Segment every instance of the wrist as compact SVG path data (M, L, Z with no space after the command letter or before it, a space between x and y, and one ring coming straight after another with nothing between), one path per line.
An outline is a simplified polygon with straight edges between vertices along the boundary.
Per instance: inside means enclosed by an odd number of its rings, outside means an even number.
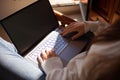
M87 33L88 31L95 32L99 26L99 21L87 21L83 22L85 23L84 29L85 28L84 30L86 30L83 32Z
M62 61L61 61L59 57L53 57L51 58L47 59L49 60L45 60L45 62L41 65L46 74L53 70L54 69L62 69L63 67Z

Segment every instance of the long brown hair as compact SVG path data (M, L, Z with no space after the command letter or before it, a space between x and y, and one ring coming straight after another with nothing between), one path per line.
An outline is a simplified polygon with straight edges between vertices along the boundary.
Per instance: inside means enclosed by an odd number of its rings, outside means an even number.
M99 33L98 34L95 38L94 42L106 41L104 42L108 41L106 42L116 41L120 40L120 19L119 19L114 22L116 23L114 23L107 28L105 29Z

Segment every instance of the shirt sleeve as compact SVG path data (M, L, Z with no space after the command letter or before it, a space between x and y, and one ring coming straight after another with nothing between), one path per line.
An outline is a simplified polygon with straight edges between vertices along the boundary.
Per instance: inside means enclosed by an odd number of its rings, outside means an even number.
M97 34L98 33L105 28L106 28L110 25L107 23L106 23L99 21L85 21L86 26L85 27L85 33L89 31L93 32L96 36Z
M46 78L46 80L79 80L78 69L80 67L79 65L81 65L82 66L79 62L79 61L83 61L82 60L86 55L87 54L84 53L80 54L71 60L66 67L63 67L62 61L61 61L59 57L56 57L50 58L43 63L42 66L43 69L47 75ZM78 66L78 62L79 64ZM77 60L78 59L80 60Z

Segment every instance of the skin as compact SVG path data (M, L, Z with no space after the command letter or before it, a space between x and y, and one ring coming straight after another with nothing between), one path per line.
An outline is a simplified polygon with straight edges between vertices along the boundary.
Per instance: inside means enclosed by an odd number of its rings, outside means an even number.
M63 36L64 36L71 32L77 32L77 35L76 33L73 37L72 35L72 40L76 39L84 34L85 28L84 30L85 23L83 22L72 22L72 23L67 26L69 27L64 28L61 34Z
M43 63L45 63L43 62L49 58L53 57L57 57L57 56L54 49L50 50L46 49L45 51L42 51L41 55L37 55L39 56L37 57L39 62L42 64Z
M85 23L83 22L72 22L72 23L67 26L69 27L64 28L61 33L62 36L64 36L71 32L75 31L78 33L76 34L73 36L72 35L72 40L73 40L84 34L85 28L84 30ZM47 49L43 51L42 51L41 55L37 55L39 56L37 57L39 62L40 62L40 64L44 63L44 61L48 59L53 57L57 57L57 56L54 49L51 50Z

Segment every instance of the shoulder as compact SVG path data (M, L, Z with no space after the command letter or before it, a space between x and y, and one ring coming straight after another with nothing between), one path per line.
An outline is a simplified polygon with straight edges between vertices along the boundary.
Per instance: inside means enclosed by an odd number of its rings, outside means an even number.
M99 43L93 44L87 54L86 58L84 60L83 67L82 71L83 69L85 73L88 73L84 75L88 76L86 77L92 80L96 79L94 78L104 77L102 76L107 77L111 75L108 73L115 72L117 70L120 65L119 59L120 61L120 55L119 50L120 52L120 46L119 48L120 44L120 41L115 41L117 42L106 43L108 42L104 43Z

